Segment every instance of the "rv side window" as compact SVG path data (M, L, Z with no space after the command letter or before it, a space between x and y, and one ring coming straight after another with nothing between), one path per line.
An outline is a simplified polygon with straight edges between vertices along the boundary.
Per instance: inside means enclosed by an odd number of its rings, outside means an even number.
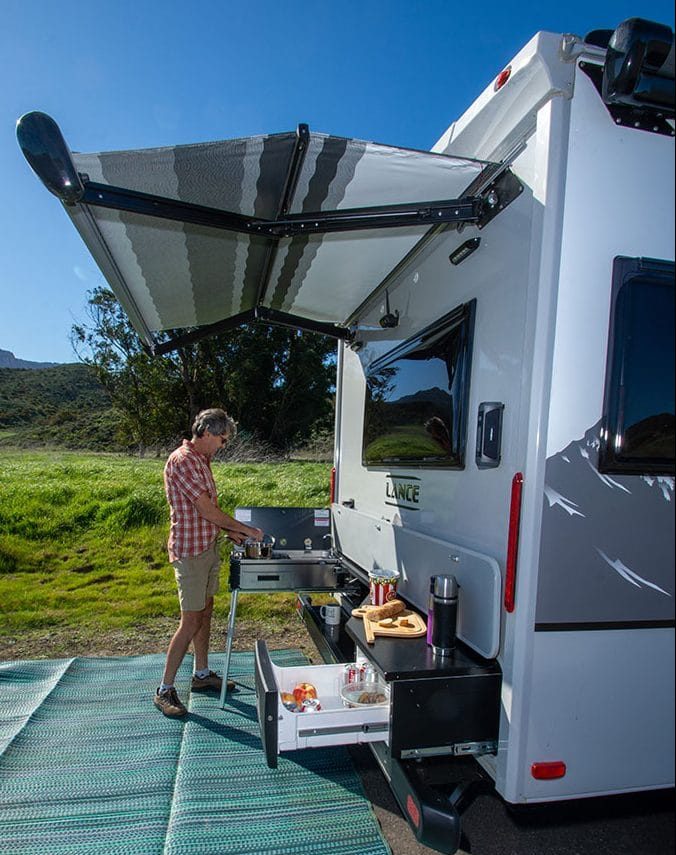
M614 261L612 298L605 396L599 460L599 468L601 472L636 474L675 474L674 319L674 262L617 257Z
M366 466L417 466L463 468L465 460L466 432L474 313L476 301L471 300L375 362L367 374L362 461Z

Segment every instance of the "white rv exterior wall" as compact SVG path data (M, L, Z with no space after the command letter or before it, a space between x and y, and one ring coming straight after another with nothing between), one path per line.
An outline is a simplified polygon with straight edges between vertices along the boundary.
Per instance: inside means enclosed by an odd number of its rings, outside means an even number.
M511 480L516 471L524 475L515 612L507 615L494 599L481 605L484 620L498 623L503 684L498 756L483 759L499 791L510 802L551 800L666 785L673 780L673 629L577 632L535 632L546 460L600 419L603 403L612 265L615 254L673 259L673 140L615 125L587 77L576 69L581 44L541 33L512 62L515 87L493 95L491 85L439 142L435 150L490 159L506 152L516 153L511 169L524 185L524 193L483 230L451 231L428 247L389 289L390 308L400 312L401 324L394 330L379 329L384 300L358 321L361 350L344 349L338 409L340 483L334 514L338 547L362 566L400 566L405 596L424 609L430 574L457 571L451 557L455 545L482 555L504 573ZM388 470L361 466L365 372L369 363L456 306L477 299L465 468L461 470L395 470L422 478L420 511L398 510L385 503ZM477 408L481 401L505 402L501 466L480 471L474 461ZM445 541L447 562L428 563L422 537L418 561L401 568L397 530ZM567 763L567 775L556 781L535 781L530 764L554 759ZM457 268L448 264L449 253L473 235L482 237L481 247ZM341 511L341 502L354 501L354 511ZM600 51L591 48L586 59L598 60Z
M499 216L483 230L467 229L460 235L449 233L389 290L390 307L400 311L401 322L397 330L357 333L366 343L358 353L345 348L340 419L341 451L338 502L354 500L356 510L393 526L403 526L489 555L504 562L512 475L523 465L523 440L519 436L523 385L522 365L530 365L531 357L528 351L526 289L528 274L533 199L527 190L510 206L510 216ZM422 477L420 511L393 508L386 503L387 468L364 468L361 464L365 371L370 361L457 306L477 297L465 470L397 468L395 474ZM496 470L478 470L474 463L477 409L480 401L506 401L502 449L504 463ZM425 603L429 575L452 570L451 566L426 566L423 552L416 576L405 579L407 594L421 608ZM477 233L483 238L479 250L457 268L448 263L449 252ZM368 569L373 565L373 543L355 544L347 535L340 546ZM360 325L376 326L382 311L379 305ZM397 555L391 554L387 563L397 567Z
M612 266L615 255L674 260L674 178L673 139L615 125L585 74L578 70L571 112L559 286L557 298L552 387L547 424L546 457L552 457L583 436L602 416L608 342ZM533 632L533 657L522 725L528 739L508 759L514 770L504 794L511 800L547 800L583 794L601 794L674 784L674 629L647 629ZM527 773L533 761L563 760L567 765L567 775L558 781L536 781ZM607 490L633 490L627 501L639 501L641 476L624 477L609 483ZM638 595L639 588L608 569L608 597L615 583ZM636 538L669 535L636 529ZM672 592L649 590L654 598L674 597ZM585 599L584 585L579 585L579 598Z
M506 617L502 609L486 609L485 619L499 622L503 645L498 657L504 673L500 749L491 769L501 790L508 786L507 758L517 752L525 736L539 542L539 524L544 473L544 421L550 383L556 285L558 280L568 102L561 92L562 83L551 89L547 65L535 48L543 39L535 39L515 68L535 89L526 111L513 113L522 135L509 143L521 151L512 168L524 185L524 193L482 231L467 228L460 236L453 232L433 252L428 251L390 293L390 304L403 315L396 342L383 332L362 335L367 343L358 355L346 349L340 416L341 445L339 502L353 498L356 508L390 524L411 527L486 554L496 561L504 574L511 482L516 471L525 473L525 485L516 614ZM384 502L387 472L361 467L364 386L364 364L461 303L477 298L469 413L466 466L463 471L423 470L422 508L416 517L409 511L396 516ZM496 469L479 470L474 463L477 407L482 400L505 402L501 466ZM405 595L424 608L429 574L456 571L454 565L427 566L423 550L414 578L406 579ZM484 158L502 144L488 132L494 125L496 107L484 92L482 109L471 108L475 121L483 124ZM376 541L386 536L374 529L370 538L360 537L357 547L347 531L339 542L341 549L360 551L352 557L368 569ZM481 248L457 269L448 264L449 253L474 234L482 237ZM557 61L560 41L548 36L543 40ZM383 306L376 306L363 325L376 326ZM558 77L571 74L569 63ZM391 565L397 567L397 555L392 552ZM545 104L534 113L534 103ZM497 106L502 116L510 111Z

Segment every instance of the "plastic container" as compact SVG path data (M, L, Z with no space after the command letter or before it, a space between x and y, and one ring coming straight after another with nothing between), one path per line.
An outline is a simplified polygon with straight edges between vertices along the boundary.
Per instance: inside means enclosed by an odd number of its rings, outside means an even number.
M389 691L385 683L379 679L361 681L344 685L341 690L341 696L344 706L351 708L362 708L385 705L389 703Z

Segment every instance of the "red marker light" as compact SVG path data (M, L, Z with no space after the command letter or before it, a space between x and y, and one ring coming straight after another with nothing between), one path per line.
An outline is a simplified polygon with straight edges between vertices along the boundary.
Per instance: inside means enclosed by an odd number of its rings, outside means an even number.
M497 77L494 84L494 91L496 92L504 86L508 80L511 74L511 66L508 66L502 71L500 73Z
M532 777L538 780L552 780L564 777L566 770L566 764L562 761L555 761L553 762L537 762L532 764L531 769Z
M513 612L515 607L515 592L519 534L523 480L523 473L516 473L513 478L512 483L509 520L507 553L505 579L504 608L509 613Z

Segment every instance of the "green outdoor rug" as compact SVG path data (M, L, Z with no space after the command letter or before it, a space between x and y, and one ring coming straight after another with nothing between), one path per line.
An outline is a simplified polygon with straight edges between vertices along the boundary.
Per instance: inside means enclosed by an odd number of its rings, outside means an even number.
M191 661L187 658L176 681L181 698L189 700L189 715L184 721L167 719L151 703L163 665L164 655L99 659L39 660L0 663L0 852L14 855L117 854L208 855L388 855L389 851L345 748L302 750L280 756L278 769L268 769L261 747L256 716L252 653L235 653L230 673L240 687L221 711L216 694L188 694ZM277 664L294 665L307 661L296 651L277 651L272 655Z

